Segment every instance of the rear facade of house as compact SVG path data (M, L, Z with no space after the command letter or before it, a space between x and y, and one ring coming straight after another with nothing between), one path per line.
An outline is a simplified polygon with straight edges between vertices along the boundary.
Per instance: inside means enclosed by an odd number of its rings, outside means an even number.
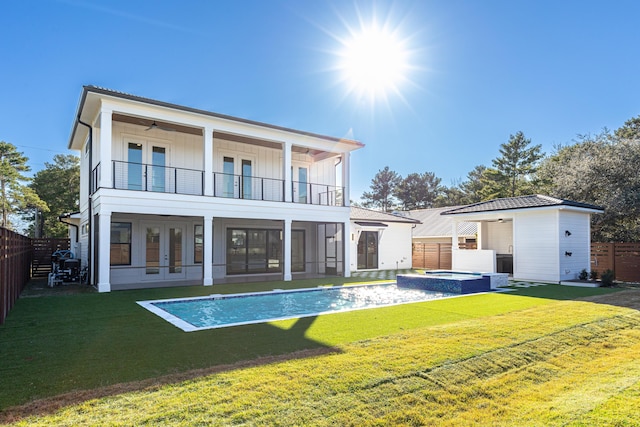
M325 275L349 275L349 176L350 152L363 146L358 142L300 131L163 102L87 85L83 90L68 147L81 153L81 185L78 241L73 251L90 270L90 282L101 291L147 287L220 283L268 278L290 280L295 277L315 277Z

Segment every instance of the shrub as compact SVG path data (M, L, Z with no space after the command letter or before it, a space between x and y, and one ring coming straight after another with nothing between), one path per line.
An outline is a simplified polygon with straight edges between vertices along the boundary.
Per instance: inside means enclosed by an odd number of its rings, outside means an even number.
M579 274L578 276L579 280L587 280L588 276L588 273L586 269L582 269Z
M590 280L595 281L598 279L598 272L594 270L593 269L590 273Z
M614 276L614 272L609 269L602 273L601 280L601 286L605 287L609 287L613 286Z

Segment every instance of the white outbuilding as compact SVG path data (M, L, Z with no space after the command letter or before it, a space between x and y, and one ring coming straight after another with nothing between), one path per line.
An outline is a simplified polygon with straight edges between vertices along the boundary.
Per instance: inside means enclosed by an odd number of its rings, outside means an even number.
M350 237L350 271L407 269L412 268L412 230L420 221L402 216L358 207L351 206Z
M557 283L576 279L582 269L590 270L590 251L591 235L590 224L591 214L603 213L604 209L599 206L541 195L523 196L490 200L448 210L441 214L451 217L452 242L458 242L457 230L460 222L477 222L477 250L459 250L457 244L453 244L452 259L452 269L458 271L468 271L508 273L516 280Z

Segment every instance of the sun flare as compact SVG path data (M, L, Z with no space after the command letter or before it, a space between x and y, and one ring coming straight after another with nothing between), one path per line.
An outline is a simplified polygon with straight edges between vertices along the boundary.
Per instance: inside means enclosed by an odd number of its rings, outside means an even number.
M340 63L338 67L343 75L342 78L349 87L349 91L361 96L367 96L371 98L386 97L391 92L399 93L400 87L407 79L409 53L404 42L397 37L393 32L375 25L371 25L356 32L352 32L350 38L342 41L343 49L340 55Z

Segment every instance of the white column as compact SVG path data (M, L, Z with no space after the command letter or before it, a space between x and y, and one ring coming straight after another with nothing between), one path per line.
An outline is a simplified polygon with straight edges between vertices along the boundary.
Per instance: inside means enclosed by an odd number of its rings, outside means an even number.
M292 144L289 142L284 142L283 160L283 164L284 190L284 202L292 202L292 178L291 174L292 156Z
M292 281L291 266L291 233L292 219L284 219L283 242L283 248L284 260L283 277L284 281Z
M99 150L100 171L99 180L99 187L109 188L113 188L113 178L112 174L113 169L112 160L112 117L113 111L109 108L102 106L100 113L100 127Z
M343 191L343 196L344 206L350 206L350 153L349 152L342 154L342 184L344 188Z
M350 277L350 270L351 270L350 266L351 242L351 238L350 221L343 224L343 264L344 262L343 269L343 273L344 277ZM347 199L345 203L349 202Z
M111 213L101 213L98 215L99 229L98 266L97 270L98 277L97 284L99 292L111 292L110 279L110 239Z
M213 216L206 214L203 218L204 223L203 230L204 235L203 238L203 286L209 286L213 285L212 267L213 263Z
M204 164L204 195L209 196L214 196L213 179L213 128L206 126L203 131L204 133Z

